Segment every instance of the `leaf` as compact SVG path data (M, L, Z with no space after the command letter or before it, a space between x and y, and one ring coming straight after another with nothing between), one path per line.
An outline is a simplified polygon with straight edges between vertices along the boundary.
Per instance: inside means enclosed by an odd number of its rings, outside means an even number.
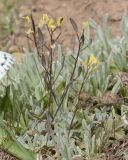
M40 44L41 43L43 46L44 42L44 36L40 28L37 29L38 35L38 39Z
M124 130L120 129L121 130L116 131L115 136L117 140L120 140L124 138L125 137L125 133Z
M75 32L78 32L78 27L75 21L71 18L70 17L70 21Z
M31 16L32 27L35 35L36 32L36 29L34 20L32 14Z
M61 60L61 68L65 67L64 66L65 60L65 56L63 56Z
M118 79L118 80L113 87L111 92L113 93L117 93L120 87L121 83L120 79Z
M9 133L10 131L5 131L7 130L2 128L4 127L0 127L0 139L4 140L0 142L1 147L2 147L10 153L15 156L23 160L29 160L27 159L35 160L36 158L36 154L33 152L25 148L17 141L12 133ZM8 132L9 134L8 136Z
M84 32L81 37L82 44L84 44L85 41Z
M82 71L83 70L81 66L79 66L78 71L78 77L81 75Z
M43 50L44 40L44 36L40 28L38 28L37 31L38 35L37 42L38 49L38 53L41 58L42 65L45 67L46 65L46 61L45 56Z

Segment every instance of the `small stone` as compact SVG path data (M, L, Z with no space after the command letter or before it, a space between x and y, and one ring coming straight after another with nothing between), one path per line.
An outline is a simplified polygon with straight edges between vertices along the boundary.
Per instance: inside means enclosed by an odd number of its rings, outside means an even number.
M72 160L84 160L82 156L83 155L76 155L72 157Z

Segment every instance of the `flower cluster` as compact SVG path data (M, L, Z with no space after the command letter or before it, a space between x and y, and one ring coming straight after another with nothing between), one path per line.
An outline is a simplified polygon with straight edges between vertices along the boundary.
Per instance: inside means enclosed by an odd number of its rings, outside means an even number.
M56 18L56 20L55 20L51 18L49 18L47 14L43 14L39 21L39 26L40 28L44 26L45 25L47 25L50 30L54 30L55 28L60 27L63 25L63 18L61 17Z
M87 59L89 60L85 62L87 66L96 65L100 64L99 63L98 59L93 55L90 55L89 59Z
M91 54L88 59L89 60L85 60L84 65L85 67L91 69L91 71L95 71L100 62L99 61L93 54Z
M53 31L54 30L57 28L60 28L63 24L63 18L61 17L57 17L56 20L55 20L51 18L46 14L43 14L39 20L38 25L39 28L42 28L43 26L47 26L49 30ZM25 23L30 23L31 21L30 17L29 16L26 16L22 18L27 22ZM28 35L33 33L32 29L30 28L26 31L25 30L26 35L27 33Z
M24 21L25 19L26 24L30 24L31 22L31 20L29 16L25 16L21 18L23 18ZM30 27L24 32L28 35L33 34L34 33L31 27Z

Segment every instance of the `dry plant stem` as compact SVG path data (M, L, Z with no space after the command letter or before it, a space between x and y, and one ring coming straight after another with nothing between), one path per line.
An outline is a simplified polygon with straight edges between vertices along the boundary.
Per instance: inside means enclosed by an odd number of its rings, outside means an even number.
M52 94L54 98L56 103L58 104L55 93L54 92L52 88L51 77L52 79L52 58L53 60L52 53L52 47L51 50L47 47L47 48L50 52L51 56L50 69L50 74L49 72L45 66L43 66L45 70L45 74L46 76L44 78L46 85L49 90L50 87L50 95L52 92ZM40 53L38 47L36 36L36 28L32 14L31 16L32 28L34 32L33 34L33 38L34 40L35 46L37 50L38 56ZM53 41L52 38L53 32L52 34L48 28L48 30L50 35L51 41L52 42ZM51 94L49 98L51 99ZM36 65L37 69L38 69L38 68ZM42 80L42 79L40 76L41 80ZM50 76L50 80L49 78ZM39 70L38 71L39 73ZM42 83L43 85L43 82Z
M68 82L68 84L65 89L65 90L62 95L61 98L60 102L56 111L53 117L52 122L53 123L55 118L57 114L60 109L64 99L70 86L72 85L72 81L71 80L69 84Z
M77 112L78 108L77 106L79 102L80 98L80 94L82 91L84 84L88 77L87 74L88 76L89 68L87 66L87 70L84 76L80 89L78 95L78 103L76 104L74 113L72 118L71 121L69 128L68 137L69 137L72 125Z
M61 31L55 39L55 41L57 41L61 35L62 32Z
M52 74L51 77L49 71L48 73L46 69L46 71L44 79L47 87L49 90L50 88L50 90L55 101L58 106L58 103L55 92L54 91L52 85L53 87L53 82L51 82ZM50 50L45 44L46 49L50 52ZM51 68L52 68L52 67L51 66Z
M76 68L79 56L79 55L81 51L81 49L83 45L82 39L79 37L78 32L75 32L79 43L77 54L77 57L76 55L74 66L73 71L71 75L70 80L66 87L64 92L63 93L61 97L61 101L54 115L52 122L53 122L57 114L60 109L64 99L69 89L72 84L76 79L74 79L74 75ZM87 45L85 48L86 48L89 46Z
M76 33L78 41L79 41L79 43L77 55L74 66L73 71L70 78L70 81L74 80L73 79L76 68L79 56L81 48L81 44L80 39L78 33Z
M40 51L39 51L36 37L36 28L34 20L32 15L31 14L31 19L32 27L34 34L33 32L33 37L35 45L38 55L39 56L40 55ZM36 61L35 64L40 77L42 85L43 85L43 82L39 72L39 71ZM47 75L49 75L49 73L45 66L43 66ZM44 76L45 81L47 81L45 77Z
M31 19L32 27L34 34L33 32L33 37L35 45L38 55L39 56L40 55L40 51L39 51L36 37L36 28L34 20L32 15L31 14ZM49 74L49 73L45 66L43 65L44 68L46 73L47 73L48 76Z
M33 42L33 39L26 34L23 35L29 40Z
M81 46L80 38L79 37L78 33L76 33L79 43L77 54L77 57L76 57L73 69L72 74L71 74L69 82L66 87L61 97L61 100L59 105L53 117L52 122L53 122L57 114L60 109L64 99L68 91L74 80L73 79L77 64L80 52Z
M50 37L50 62L49 67L50 65L50 72L49 70L50 73L49 80L48 84L49 82L49 90L50 88L49 93L50 94L49 101L49 114L50 112L50 108L52 100L52 94L57 105L58 106L57 98L53 89L54 82L52 80L52 74L53 70L52 72L53 68L52 66L53 64L53 56L54 52L52 48L52 46L56 41L59 37L60 35L61 34L58 35L56 40L53 39L53 35L55 30L51 31L49 29L47 25L47 27ZM51 116L52 118L53 120L53 116Z
M57 105L58 105L58 102L54 91L51 84L50 83L48 79L48 82L46 81L48 87L49 87L53 97Z
M36 29L34 20L32 15L31 14L31 18L32 28L34 33L33 34L34 42L38 53L39 55L38 44L37 46L36 35Z
M78 32L75 32L79 43L77 54L77 56L76 56L74 65L72 74L71 75L70 80L65 89L61 97L61 101L53 117L52 122L53 122L57 114L60 109L64 99L69 89L72 84L76 79L74 79L74 75L76 68L79 56L79 55L81 51L81 47L82 49L83 44L80 37L79 38ZM87 45L85 48L86 48L89 46Z
M50 72L49 79L49 88L48 86L49 92L49 100L48 111L51 116L51 111L50 111L52 99L52 93L50 88L52 88L52 69L53 55L52 45L53 39L53 33L51 32L49 32L50 36L50 62L49 66L50 64L50 69L49 74Z
M54 81L53 80L53 85L54 85L58 78L60 74L63 69L65 60L65 57L64 57L62 66L61 67L58 74L57 75Z
M53 57L53 53L52 46L55 41L53 39L53 34L55 30L51 31L49 29L47 25L47 29L48 31L50 36L50 40L51 44L49 45L51 45L49 50L50 52L50 63L47 65L50 67L50 71L47 70L45 66L43 66L45 70L46 74L45 81L47 87L49 91L49 112L50 110L51 102L52 94L54 98L57 105L58 106L56 111L52 119L52 123L54 120L54 119L56 116L58 112L59 111L65 97L69 89L71 84L72 84L74 80L73 79L77 64L79 55L80 54L81 44L82 46L81 39L80 40L79 36L77 31L76 33L79 43L79 45L76 59L74 64L73 71L71 75L70 80L66 87L65 88L65 89L61 97L61 102L60 100L59 106L57 102L56 96L52 87L53 83L52 85L52 67ZM40 53L38 47L38 46L36 38L36 28L33 17L32 18L32 14L31 16L32 26L34 34L33 32L33 34L34 42L37 50L38 56ZM60 33L56 39L58 39L59 38L61 34Z

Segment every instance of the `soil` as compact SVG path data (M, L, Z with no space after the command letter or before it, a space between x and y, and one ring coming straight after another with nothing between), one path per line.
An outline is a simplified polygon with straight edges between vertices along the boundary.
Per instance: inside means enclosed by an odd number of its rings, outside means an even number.
M0 160L19 160L19 159L12 155L8 152L4 151L6 150L0 149Z
M74 32L71 25L69 21L70 16L71 17L77 22L79 29L79 31L81 31L82 25L83 23L91 18L97 22L98 23L102 24L103 16L108 15L110 27L112 28L113 35L120 35L120 23L122 16L127 14L128 10L128 0L37 0L28 0L21 5L20 10L20 14L19 16L21 17L30 13L32 13L36 18L34 19L38 19L38 18L41 14L46 13L51 16L54 17L60 16L64 18L64 22L63 33L61 37L60 43L64 45L64 47L68 47L71 48L76 44L76 40Z
M46 13L50 16L54 18L55 17L60 16L64 18L64 22L63 33L59 41L59 43L63 45L65 49L66 48L71 48L75 47L76 43L76 39L75 34L70 23L69 18L72 17L77 23L80 32L82 29L81 30L82 26L83 23L91 18L97 22L97 23L102 24L103 16L108 15L110 27L112 28L112 32L114 36L118 36L121 34L120 29L120 23L122 16L127 14L128 12L128 0L26 0L28 1L23 0L20 4L18 17L17 22L18 25L16 30L15 33L7 37L7 39L0 39L0 46L4 51L13 52L20 61L23 55L18 53L23 53L23 48L24 48L29 45L28 40L24 35L25 28L24 30L23 25L23 21L21 17L28 15L32 13L37 21L41 15L41 14ZM0 14L2 14L2 8L0 4Z

